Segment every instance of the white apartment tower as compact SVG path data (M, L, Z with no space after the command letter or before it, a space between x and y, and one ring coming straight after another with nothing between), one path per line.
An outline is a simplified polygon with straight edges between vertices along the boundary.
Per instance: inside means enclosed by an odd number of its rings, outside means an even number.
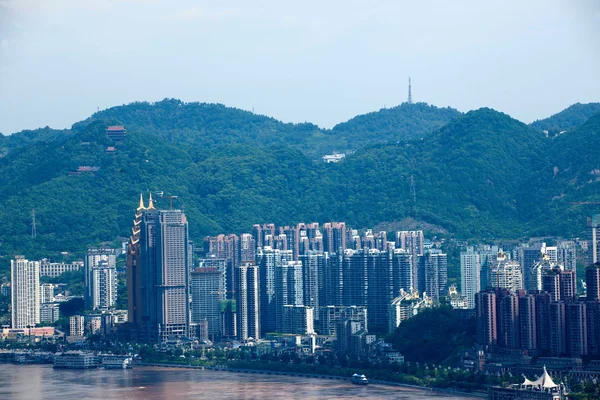
M85 297L86 307L93 310L100 309L109 309L115 305L117 293L116 253L115 249L103 247L101 248L92 248L88 249L85 259L84 265L85 275Z
M12 329L19 329L33 327L40 323L40 289L39 279L40 265L39 261L31 261L27 260L22 257L17 257L16 260L11 260L11 281L12 293L11 297L12 315Z
M107 310L111 308L115 305L117 296L117 275L115 266L110 264L108 260L100 260L94 268L91 269L91 281L90 279L91 288L90 295L91 293L90 305L93 310Z
M474 251L473 247L467 247L466 251L460 253L461 279L461 292L467 299L468 309L472 309L475 308L475 294L480 291L480 271L481 265L479 253Z

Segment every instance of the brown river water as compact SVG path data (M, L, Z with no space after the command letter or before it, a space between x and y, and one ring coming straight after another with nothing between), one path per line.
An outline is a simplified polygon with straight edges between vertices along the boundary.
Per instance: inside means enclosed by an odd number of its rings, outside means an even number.
M117 399L122 400L203 399L352 399L441 399L462 400L474 398L430 391L374 384L366 386L357 386L345 381L286 376L234 373L218 371L151 367L138 367L131 370L55 370L49 365L24 365L0 364L0 400L14 399L33 400L37 399L76 400L96 399L103 400Z

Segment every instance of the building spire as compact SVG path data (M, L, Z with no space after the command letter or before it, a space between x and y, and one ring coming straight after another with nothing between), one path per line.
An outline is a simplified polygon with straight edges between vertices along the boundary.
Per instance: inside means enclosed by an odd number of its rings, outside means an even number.
M140 195L140 201L139 206L137 210L140 211L146 209L144 205L143 196L141 192Z
M150 193L148 206L147 210L148 209L152 210L156 208L154 206L153 204L152 193Z

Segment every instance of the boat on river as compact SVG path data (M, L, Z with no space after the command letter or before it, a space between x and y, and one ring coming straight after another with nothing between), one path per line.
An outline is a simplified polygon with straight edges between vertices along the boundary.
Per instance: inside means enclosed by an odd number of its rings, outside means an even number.
M365 375L361 374L355 374L351 377L351 381L353 384L362 385L367 385L369 382Z

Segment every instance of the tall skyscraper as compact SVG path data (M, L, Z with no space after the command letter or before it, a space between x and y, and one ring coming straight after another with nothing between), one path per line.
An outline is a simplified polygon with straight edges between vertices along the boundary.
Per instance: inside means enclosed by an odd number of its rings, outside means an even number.
M276 310L275 272L276 266L284 264L292 260L293 256L292 252L283 250L274 249L267 247L257 249L257 263L259 267L260 297L260 307L261 327L264 333L276 332L276 318L277 308Z
M586 356L588 353L587 317L586 302L568 302L566 305L566 315L567 345L567 350L570 357L579 357Z
M94 310L107 310L115 306L117 298L117 274L115 265L110 265L109 260L100 260L97 264L91 271L91 291L90 308Z
M104 247L99 248L89 248L84 259L85 285L85 292L84 298L87 309L106 309L113 306L116 300L117 292L116 257L115 249Z
M275 299L276 321L276 332L285 332L283 314L285 305L301 306L304 305L303 292L303 285L302 266L301 262L295 261L289 261L276 266L275 271Z
M567 344L568 346L566 323L566 303L563 301L554 301L550 303L549 310L549 318L550 354L557 357L566 356L568 351Z
M522 247L517 250L517 260L521 265L523 281L523 288L527 290L536 290L532 277L533 277L532 270L535 263L541 260L546 251L546 243L536 243L528 247Z
M600 266L596 266L592 265L586 269L586 277L587 299L590 301L600 301Z
M128 252L128 277L132 275L132 283L128 286L130 299L130 318L136 325L138 340L151 343L164 342L170 338L188 336L190 317L188 295L189 278L188 245L188 224L184 213L180 210L156 210L150 196L149 205L145 208L141 199L134 223L133 233Z
M320 292L319 287L323 285L319 281L319 266L322 262L323 254L313 250L309 250L308 252L299 255L299 260L302 264L303 274L303 297L304 305L312 307L317 311L320 305L319 296ZM317 312L314 317L318 318Z
M588 219L588 238L589 242L588 247L588 264L592 265L600 262L600 214L596 214Z
M433 300L434 304L439 305L440 297L446 289L447 283L447 255L438 250L433 249L426 252L425 254L417 256L418 274L418 288L419 292L426 292Z
M40 322L40 290L39 277L40 265L39 261L31 261L27 260L22 257L18 257L14 260L11 260L11 285L12 289L11 298L12 320L12 329L19 329L33 327Z
M506 289L498 289L496 295L497 300L499 321L498 326L498 344L503 347L513 349L519 349L521 344L520 339L519 311L518 300L518 296L513 292Z
M496 312L496 293L491 290L489 291L481 292L477 293L475 299L476 303L477 323L477 331L478 343L484 346L492 345L496 345L498 340L498 336Z
M237 268L236 276L238 281L237 284L238 289L236 293L237 321L237 331L238 339L242 340L246 340L250 338L258 339L261 337L260 322L259 297L259 284L258 267L251 263L244 263Z
M529 352L529 354L534 354L537 349L536 322L536 312L535 295L522 293L519 297L518 303L519 307L520 338L520 348Z
M396 247L404 250L412 255L413 271L413 285L417 286L419 272L418 271L418 256L424 254L424 236L423 231L398 231L396 234Z
M475 294L480 291L480 283L481 281L480 276L481 262L479 254L474 251L473 247L468 247L466 251L460 253L461 279L461 293L467 298L468 308L471 309L475 308Z
M221 301L225 299L225 292L223 289L223 273L216 268L209 267L207 268L201 268L194 270L191 274L192 323L199 324L203 321L207 321L207 333L210 339L214 340L221 337L221 311L220 309Z

